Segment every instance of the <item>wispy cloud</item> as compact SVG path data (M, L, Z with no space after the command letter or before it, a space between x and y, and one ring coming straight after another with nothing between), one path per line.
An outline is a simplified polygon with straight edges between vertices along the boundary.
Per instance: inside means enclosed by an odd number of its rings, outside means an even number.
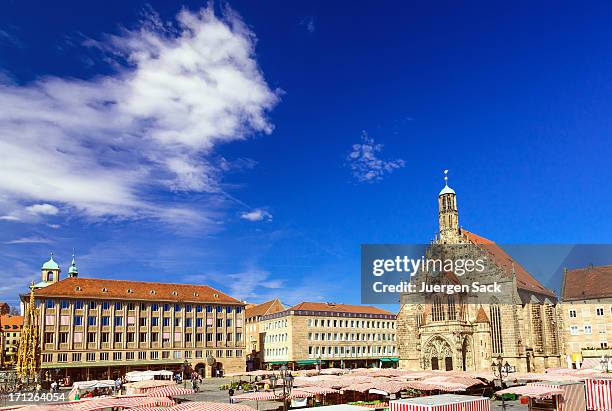
M316 31L315 20L313 16L307 16L300 21L300 26L303 26L309 33L313 33Z
M14 34L9 32L9 31L2 29L0 29L0 44L5 43L17 48L23 48L24 46L23 42Z
M211 6L198 12L180 11L174 23L162 22L152 11L138 27L90 44L100 48L116 69L115 74L84 80L50 77L25 85L0 83L0 149L4 159L0 164L0 194L22 211L25 206L39 214L52 215L54 210L67 208L88 217L153 218L174 221L202 221L202 210L174 194L185 192L213 195L221 191L219 182L223 169L214 158L214 149L218 144L243 139L255 133L270 133L273 128L266 115L278 101L278 93L268 87L255 58L255 36L232 10L226 9L222 16L216 16ZM5 220L20 218L19 213L0 204Z
M36 236L33 236L29 237L24 237L17 239L4 242L6 244L46 244L51 243L51 240L42 237Z
M403 159L387 160L383 160L377 156L382 152L384 145L375 143L374 139L368 136L367 132L363 131L361 138L361 143L353 145L351 151L346 158L347 163L351 170L354 178L360 182L373 182L382 180L385 175L391 173L395 170L405 166L405 162Z
M263 220L267 221L271 221L273 217L272 218L272 214L267 211L263 209L254 209L254 210L247 212L243 212L240 217L243 219L254 222L263 221Z

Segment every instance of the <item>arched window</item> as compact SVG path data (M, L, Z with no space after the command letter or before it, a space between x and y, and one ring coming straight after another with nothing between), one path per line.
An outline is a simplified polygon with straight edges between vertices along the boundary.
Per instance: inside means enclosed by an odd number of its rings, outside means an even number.
M443 301L441 296L437 295L436 295L433 300L433 304L432 319L434 321L444 321L445 319L445 313Z
M448 319L451 320L456 320L457 317L456 314L455 300L453 295L449 295L447 299L448 301L447 309L448 313Z
M491 305L490 308L491 332L493 354L499 354L503 353L502 327L501 320L501 314L499 305Z

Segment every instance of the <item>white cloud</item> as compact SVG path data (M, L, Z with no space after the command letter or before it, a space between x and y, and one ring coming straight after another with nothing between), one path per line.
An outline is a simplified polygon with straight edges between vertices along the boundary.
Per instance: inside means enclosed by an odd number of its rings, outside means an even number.
M362 134L362 142L359 144L354 144L351 151L346 158L347 163L351 170L354 177L360 182L372 182L382 180L385 174L391 173L394 170L405 166L405 162L403 159L385 160L378 158L378 154L382 152L384 146L381 144L376 144L372 138L364 131Z
M45 203L43 204L36 204L26 207L26 211L31 214L38 215L57 215L59 211L60 210L56 207L50 204Z
M4 216L0 216L0 220L9 221L20 221L20 218L14 215L2 215Z
M51 243L51 240L37 236L34 236L30 237L24 237L4 242L6 244L42 244Z
M221 143L243 139L254 133L270 133L273 128L266 115L278 101L278 94L269 88L256 62L254 52L255 36L229 8L222 17L215 16L212 6L196 12L180 11L174 24L162 23L154 13L135 30L126 30L101 42L90 41L110 56L116 69L115 74L84 80L48 77L26 85L0 83L0 152L4 153L0 167L0 194L22 208L25 203L40 202L48 206L71 207L89 217L155 218L197 221L200 210L179 203L161 202L159 193L191 192L218 193L221 168L211 160L215 146ZM8 210L5 220L14 214Z
M266 220L267 221L271 221L272 219L272 214L265 210L261 209L254 209L254 210L247 212L243 212L240 217L243 219L254 222Z

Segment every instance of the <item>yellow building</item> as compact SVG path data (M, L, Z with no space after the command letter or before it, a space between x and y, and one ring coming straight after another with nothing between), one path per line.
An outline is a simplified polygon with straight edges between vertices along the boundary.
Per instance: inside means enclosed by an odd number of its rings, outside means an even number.
M159 369L181 370L185 363L205 377L245 370L244 303L208 286L202 285L176 284L87 278L80 278L73 258L68 278L60 279L60 267L52 258L42 266L42 281L36 285L34 293L40 316L41 366L44 371L60 370L62 375L71 375L74 380L101 378L112 378L132 370ZM27 310L28 295L21 295L22 303Z
M612 265L606 266L593 266L571 270L565 270L563 279L561 308L563 319L563 329L565 344L565 351L568 367L573 368L600 366L601 356L607 355L612 357ZM609 367L612 371L612 363Z
M317 302L303 302L288 309L261 317L260 327L264 365L270 369L285 364L294 369L323 367L321 368L335 367L350 368L378 366L395 366L397 360L395 314L377 307Z
M261 349L263 341L260 341L262 335L260 327L262 317L268 315L277 313L286 309L278 299L274 299L260 304L255 304L247 305L245 312L246 334L246 341L248 353L247 356L247 370L253 370L260 369L263 361Z
M16 361L21 333L23 326L23 322L24 318L22 316L12 315L0 315L0 346L2 350L2 365L13 365Z

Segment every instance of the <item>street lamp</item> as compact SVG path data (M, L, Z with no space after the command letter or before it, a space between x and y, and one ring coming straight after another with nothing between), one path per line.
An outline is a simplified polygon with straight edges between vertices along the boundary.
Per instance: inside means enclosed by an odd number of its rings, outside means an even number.
M286 411L288 410L287 400L290 395L291 391L293 387L294 378L291 373L288 369L284 364L280 369L280 377L277 377L274 373L269 379L274 393L277 384L279 380L283 380L283 391L282 396L283 406L283 410Z
M499 378L500 382L500 387L503 388L503 378L508 376L508 374L514 372L514 368L507 362L503 363L503 357L499 354L497 358L497 363L495 362L491 363L491 368L496 378ZM506 409L504 396L502 394L502 409Z

